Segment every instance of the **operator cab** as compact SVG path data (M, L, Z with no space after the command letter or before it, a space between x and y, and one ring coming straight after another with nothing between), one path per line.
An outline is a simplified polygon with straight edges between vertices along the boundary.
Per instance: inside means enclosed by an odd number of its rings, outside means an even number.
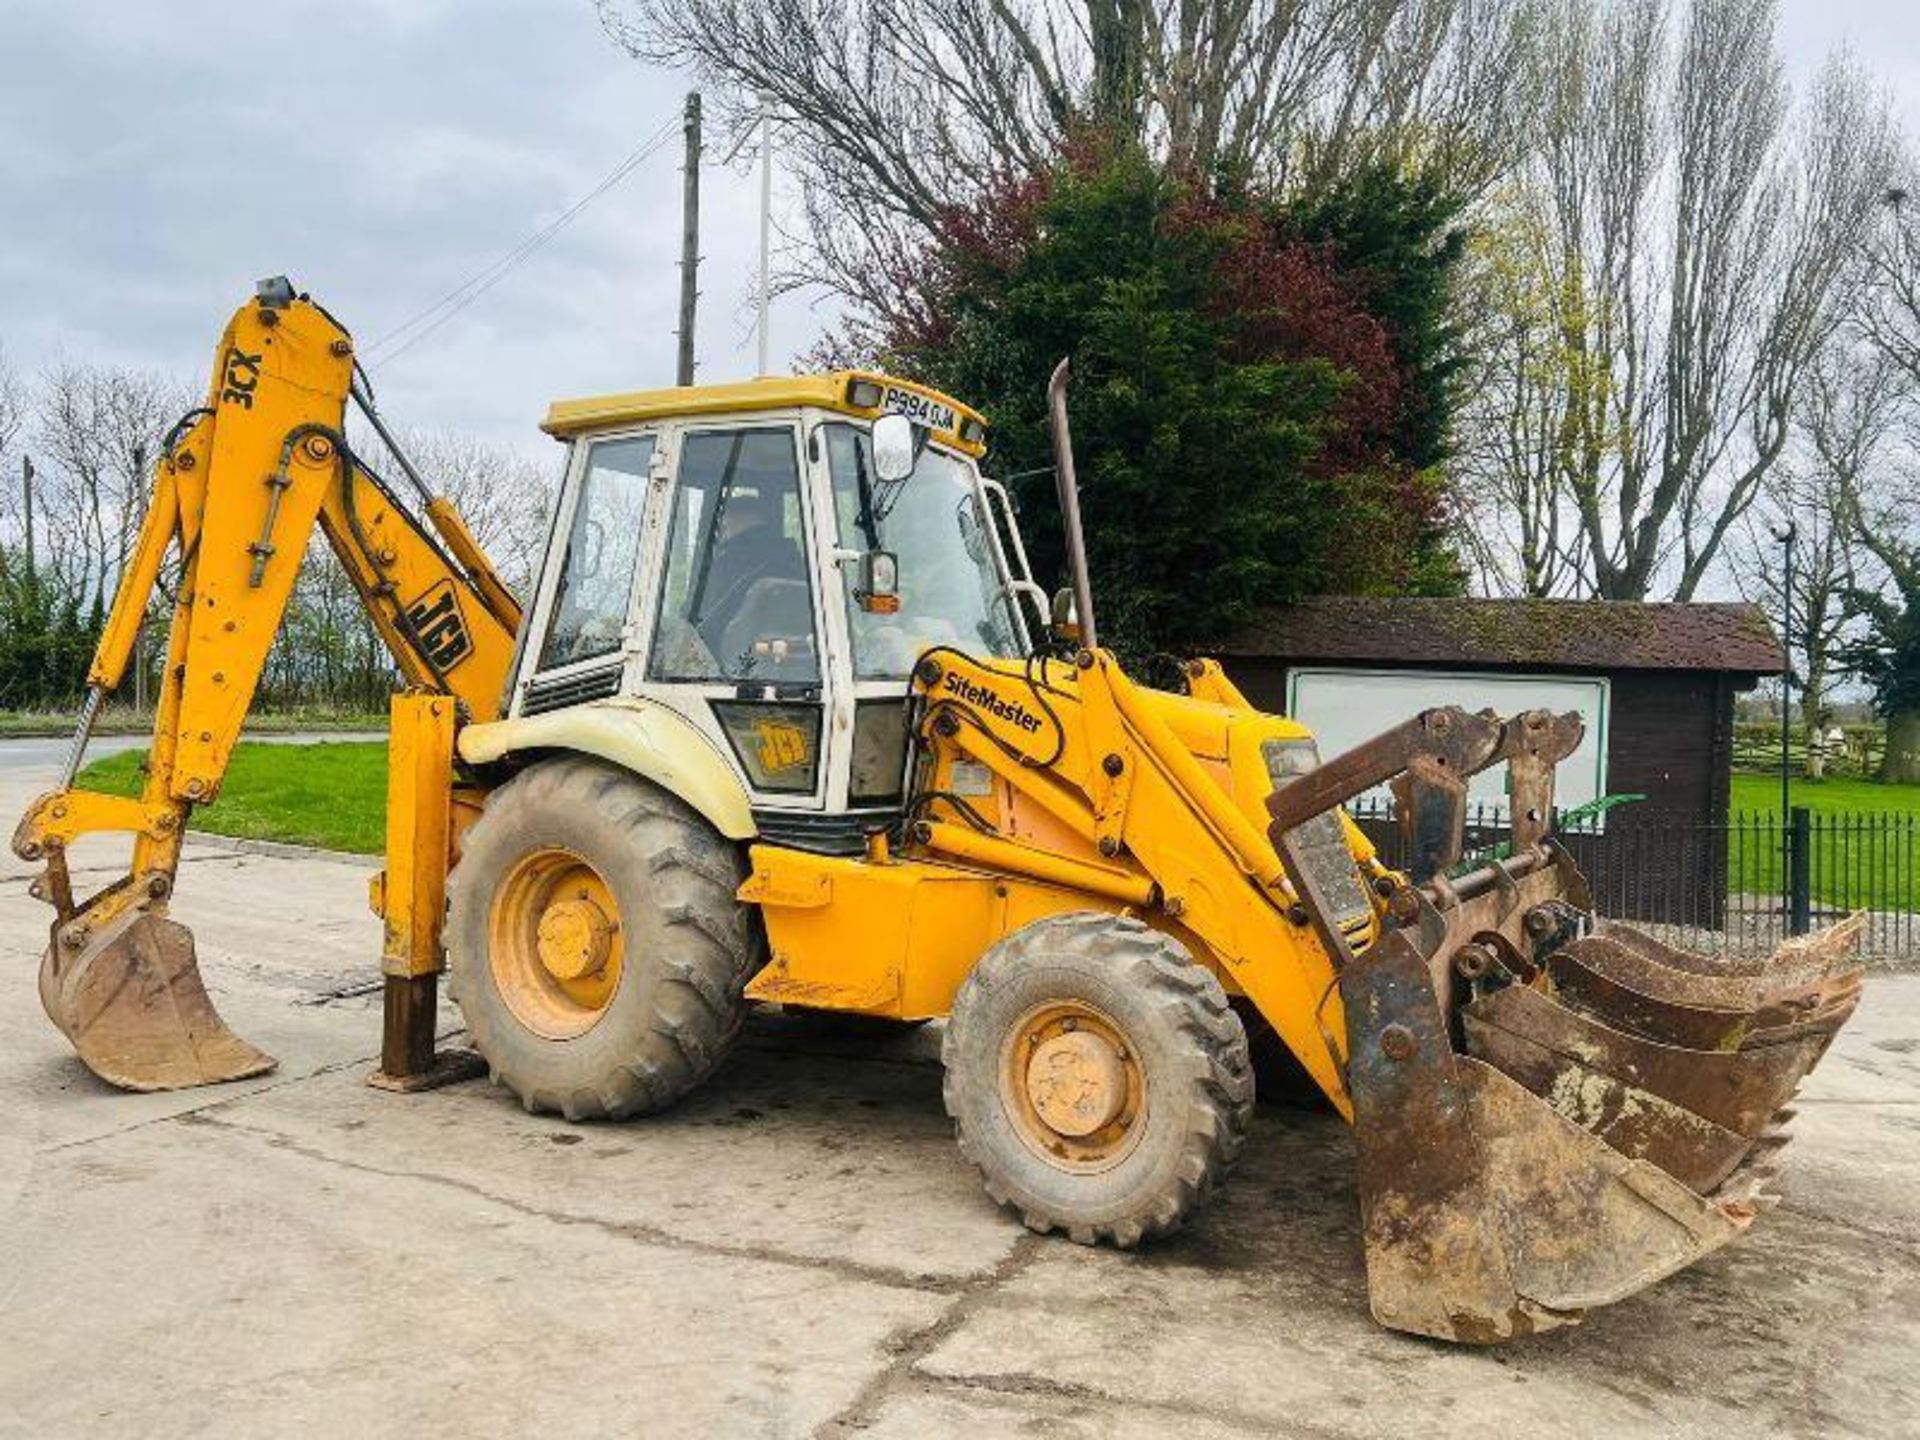
M925 650L948 645L976 656L1015 657L1027 654L1033 584L1004 489L978 472L987 432L983 417L950 398L916 385L860 371L556 402L543 428L571 445L566 473L506 712L514 718L623 697L666 705L691 721L743 780L763 836L792 846L847 853L860 849L864 830L897 815L906 791L909 676Z

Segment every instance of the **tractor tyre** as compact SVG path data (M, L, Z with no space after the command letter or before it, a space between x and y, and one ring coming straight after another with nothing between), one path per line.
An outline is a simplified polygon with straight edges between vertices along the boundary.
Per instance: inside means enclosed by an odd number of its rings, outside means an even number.
M494 1079L511 1089L529 1111L563 1114L568 1120L617 1119L658 1111L678 1100L714 1072L738 1037L746 1006L742 989L766 951L759 915L734 896L746 873L742 853L683 802L645 779L594 758L571 756L540 762L501 787L463 838L461 858L450 878L447 936L451 992Z
M1040 1234L1059 1229L1079 1244L1108 1241L1124 1249L1177 1230L1223 1178L1242 1148L1253 1110L1254 1084L1244 1029L1218 981L1174 940L1129 917L1079 911L1043 919L1007 936L984 955L959 990L943 1040L944 1098L962 1153L981 1170L988 1193Z

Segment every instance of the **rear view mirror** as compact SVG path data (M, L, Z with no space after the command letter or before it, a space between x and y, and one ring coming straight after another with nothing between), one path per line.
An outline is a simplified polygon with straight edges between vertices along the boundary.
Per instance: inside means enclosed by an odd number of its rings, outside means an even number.
M891 551L871 550L862 554L859 563L859 574L855 590L855 599L860 608L870 613L896 614L900 607L897 558Z
M894 483L906 480L912 473L915 464L913 426L906 416L890 412L875 419L871 431L871 444L875 476L883 483Z
M1063 643L1078 643L1083 636L1074 591L1069 587L1056 591L1051 604L1050 628L1055 639Z

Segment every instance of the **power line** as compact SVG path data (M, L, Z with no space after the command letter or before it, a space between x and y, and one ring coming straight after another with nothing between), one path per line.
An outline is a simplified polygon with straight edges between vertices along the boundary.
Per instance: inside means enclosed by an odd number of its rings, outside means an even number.
M505 277L514 268L578 217L586 208L616 186L671 138L680 121L672 118L619 163L596 186L551 221L439 299L369 345L365 353L370 366L384 366L432 334ZM392 345L385 355L377 354Z

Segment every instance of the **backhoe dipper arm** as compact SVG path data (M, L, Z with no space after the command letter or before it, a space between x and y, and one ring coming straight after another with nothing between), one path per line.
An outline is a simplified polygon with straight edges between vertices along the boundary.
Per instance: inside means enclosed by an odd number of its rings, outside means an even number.
M49 968L64 974L85 970L92 944L132 911L163 915L189 813L218 794L317 523L411 687L443 696L465 719L495 718L512 658L520 611L447 500L423 490L425 519L415 517L346 444L343 416L355 379L352 338L323 309L276 279L236 312L220 340L206 403L181 422L158 460L148 507L89 669L87 696L60 786L30 806L13 836L16 855L48 866L34 891L56 909ZM73 789L89 730L105 697L121 682L169 552L178 556L178 575L145 781L137 800ZM65 859L66 848L83 834L130 831L134 844L130 871L91 898L76 903Z

